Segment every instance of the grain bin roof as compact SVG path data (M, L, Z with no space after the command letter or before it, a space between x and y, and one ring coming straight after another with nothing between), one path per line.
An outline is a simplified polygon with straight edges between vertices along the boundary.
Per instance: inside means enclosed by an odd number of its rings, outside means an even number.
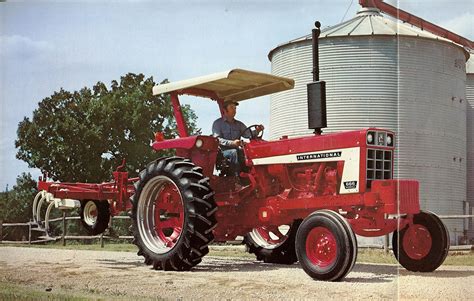
M453 44L464 49L463 47L455 43L450 40L436 35L409 24L400 22L391 18L383 16L378 8L361 8L355 17L342 23L323 29L320 35L320 39L338 37L348 37L371 36L404 36L431 39L445 42ZM311 40L311 34L309 34L280 45L270 51L267 57L271 60L274 51L286 45L303 42ZM467 59L469 57L469 53L465 50L464 51Z

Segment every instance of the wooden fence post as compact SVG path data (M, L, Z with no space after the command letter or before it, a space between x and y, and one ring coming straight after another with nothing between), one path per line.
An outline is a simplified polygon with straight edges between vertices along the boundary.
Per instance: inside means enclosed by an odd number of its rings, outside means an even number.
M0 242L2 242L3 238L3 220L0 220Z
M28 224L28 229L29 233L28 240L28 244L31 245L32 237L31 221L30 219L30 222Z
M102 248L104 248L104 233L101 233L100 240L101 249Z
M64 247L66 244L66 238L65 240L66 232L66 213L63 209L63 215L62 224L63 222L62 244Z

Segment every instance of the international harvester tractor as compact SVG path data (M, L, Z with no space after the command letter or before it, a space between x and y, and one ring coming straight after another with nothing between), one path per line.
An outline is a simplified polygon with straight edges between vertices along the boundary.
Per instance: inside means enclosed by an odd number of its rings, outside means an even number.
M342 280L354 266L358 250L356 236L376 237L393 233L393 253L401 265L411 271L432 272L442 264L448 252L449 240L447 229L434 213L419 210L419 183L415 180L393 179L394 156L396 141L394 132L378 128L371 128L323 135L321 129L326 127L326 114L325 82L319 81L318 56L319 22L313 30L313 81L307 85L309 128L314 129L314 134L296 138L283 137L274 141L265 141L252 125L247 130L251 138L241 147L245 156L240 177L228 173L228 163L221 153L217 137L205 135L189 136L178 99L178 95L189 95L208 98L216 101L222 115L225 102L237 102L293 88L294 83L292 79L238 69L202 77L154 86L154 95L168 93L174 109L179 138L167 140L158 132L152 147L156 150L174 150L176 155L157 159L144 168L137 178L128 178L128 172L116 170L113 182L97 184L48 182L45 178L38 185L40 191L34 205L35 222L43 223L39 216L42 203L47 202L58 207L72 207L80 203L82 223L91 234L102 233L107 227L110 216L128 210L132 219L134 242L146 264L157 270L186 271L196 266L209 251L209 243L234 240L238 236L243 236L248 251L255 254L257 259L269 263L292 264L298 261L305 272L314 279L332 281Z

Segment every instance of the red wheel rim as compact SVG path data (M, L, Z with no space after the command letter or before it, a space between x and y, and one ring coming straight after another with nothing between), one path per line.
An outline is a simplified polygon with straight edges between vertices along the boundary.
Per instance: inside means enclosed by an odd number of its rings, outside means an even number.
M147 181L140 194L136 211L136 218L139 237L147 249L158 254L163 254L168 252L173 249L178 242L184 226L185 214L185 208L181 193L176 184L169 178L163 175L159 175Z
M427 228L423 226L418 224L413 225L408 227L403 237L403 249L408 256L413 259L418 260L423 258L428 255L431 249L432 245L432 238L430 233Z
M306 253L311 263L322 268L327 267L331 265L336 261L337 253L337 244L336 239L332 233L327 228L323 227L314 227L308 234L306 240Z
M173 248L180 236L184 222L184 209L181 197L175 185L168 183L164 183L155 201L155 230L157 235L163 242L166 248Z

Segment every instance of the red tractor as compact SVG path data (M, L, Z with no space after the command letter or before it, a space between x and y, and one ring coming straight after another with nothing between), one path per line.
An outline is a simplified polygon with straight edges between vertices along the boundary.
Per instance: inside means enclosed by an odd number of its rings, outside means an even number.
M217 102L222 114L224 102L240 101L293 88L293 79L236 69L230 71L154 87L154 94L170 93L180 138L166 140L159 132L152 147L156 150L175 150L176 156L160 158L152 162L134 179L129 179L126 172L114 172L114 182L98 184L39 182L39 189L48 191L47 195L58 204L72 199L81 201L81 213L83 224L94 234L104 231L110 216L131 209L134 241L146 263L156 269L183 271L195 267L208 252L209 243L234 240L238 236L243 236L249 252L255 254L258 260L270 263L292 264L298 261L306 273L315 279L333 281L341 280L350 272L356 260L358 248L355 234L369 237L382 236L393 232L393 251L400 264L410 271L432 272L443 263L449 248L449 238L446 227L434 213L419 211L418 181L393 179L395 136L391 131L375 128L323 135L320 129L325 127L325 84L318 79L317 56L314 60L314 82L308 85L309 127L316 131L312 136L294 138L283 137L275 141L266 141L249 127L252 137L243 147L245 162L240 176L248 185L235 185L239 178L228 173L226 161L220 153L217 137L204 135L188 136L178 97L183 94L209 98ZM319 27L313 31L316 52Z

